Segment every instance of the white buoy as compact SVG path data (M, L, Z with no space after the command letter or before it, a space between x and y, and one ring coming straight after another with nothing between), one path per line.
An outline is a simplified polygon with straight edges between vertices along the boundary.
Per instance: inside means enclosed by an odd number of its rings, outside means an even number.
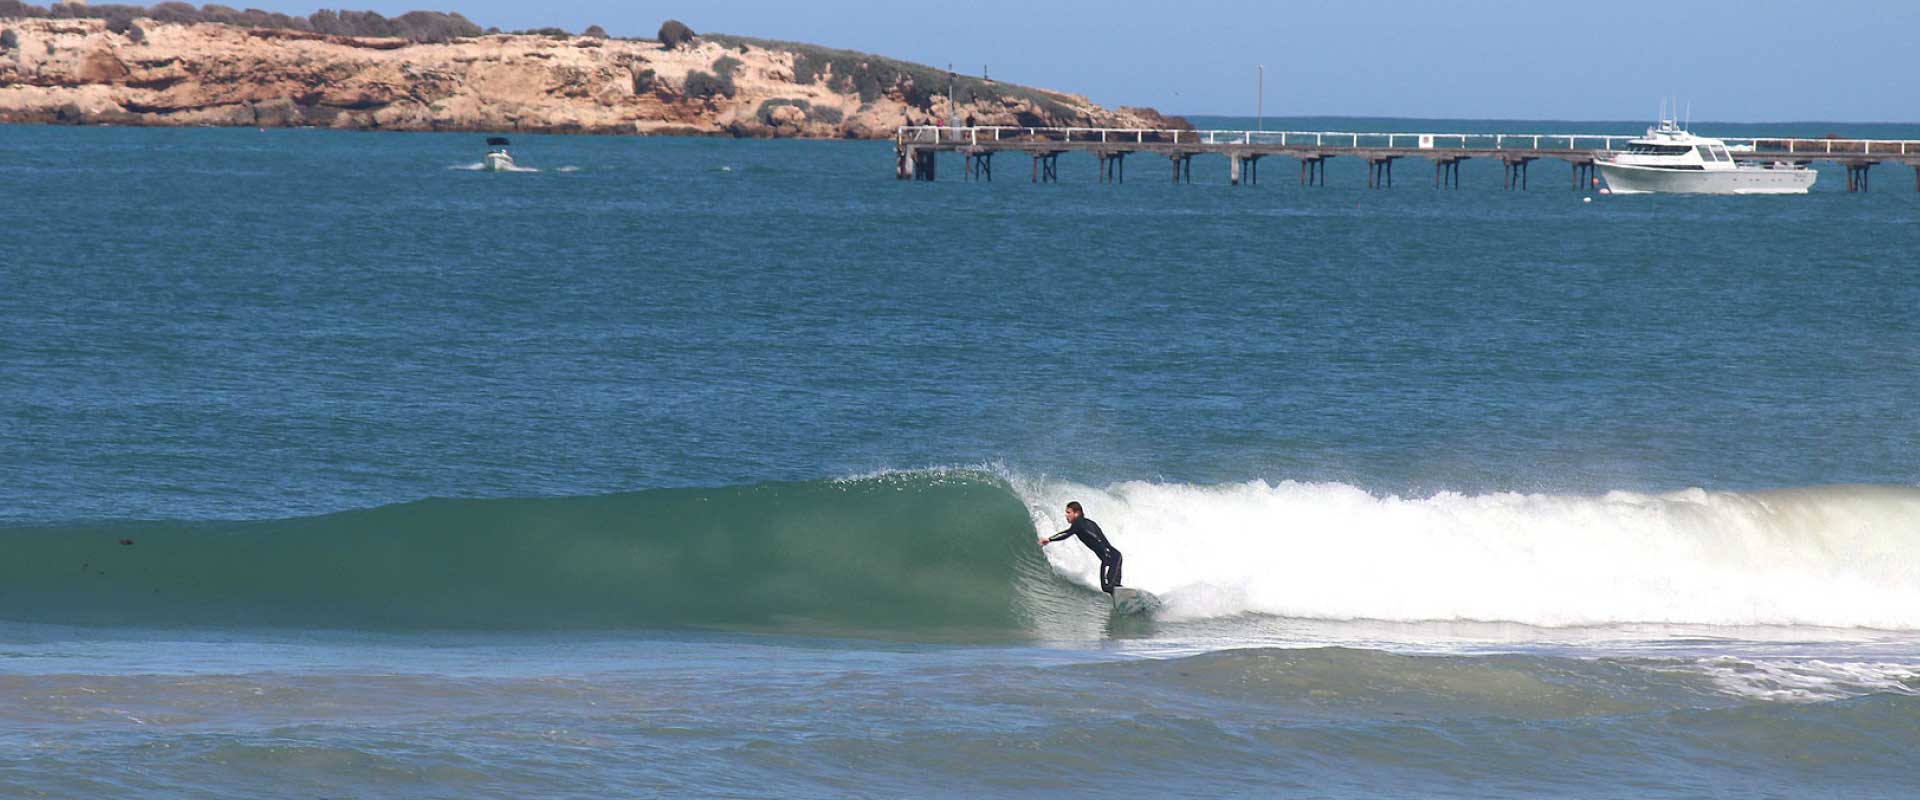
M1590 197L1582 197L1583 203L1592 203L1592 198Z

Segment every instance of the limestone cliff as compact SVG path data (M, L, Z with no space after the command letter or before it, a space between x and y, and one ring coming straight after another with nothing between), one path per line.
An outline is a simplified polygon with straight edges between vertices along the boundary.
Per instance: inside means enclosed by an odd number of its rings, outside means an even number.
M671 50L654 41L531 35L488 35L434 44L205 23L180 24L141 19L121 34L99 19L1 18L0 57L0 122L147 125L315 126L358 129L692 134L834 138L888 138L898 125L939 123L947 117L946 74L926 67L843 51L741 38L705 36ZM971 78L956 81L957 118L982 124L1129 127L1185 127L1148 109L1103 109L1084 98Z

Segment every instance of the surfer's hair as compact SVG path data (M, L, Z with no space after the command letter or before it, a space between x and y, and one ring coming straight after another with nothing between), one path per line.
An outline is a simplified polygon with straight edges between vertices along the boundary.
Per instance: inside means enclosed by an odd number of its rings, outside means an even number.
M1080 503L1076 501L1070 501L1066 504L1066 508L1078 513L1085 514Z

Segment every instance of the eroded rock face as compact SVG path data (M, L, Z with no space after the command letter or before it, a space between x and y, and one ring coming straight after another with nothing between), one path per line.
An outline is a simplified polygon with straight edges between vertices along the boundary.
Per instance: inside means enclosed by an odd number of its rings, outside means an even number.
M153 125L317 126L347 128L643 134L654 133L831 138L887 138L901 125L943 123L948 112L944 98L915 105L898 86L866 101L849 86L794 81L794 53L735 42L727 46L699 39L670 51L653 42L498 35L434 44L201 24L165 24L139 19L143 40L109 31L103 19L0 19L0 27L14 31L19 46L0 52L0 122ZM1105 110L1076 95L1034 92L1047 102L1006 98L959 102L955 118L985 124L1126 127L1185 127L1148 109ZM686 95L689 74L726 72L732 94Z

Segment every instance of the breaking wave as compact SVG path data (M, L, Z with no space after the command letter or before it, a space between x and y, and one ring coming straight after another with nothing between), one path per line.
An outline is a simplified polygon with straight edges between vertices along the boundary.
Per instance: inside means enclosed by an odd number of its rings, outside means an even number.
M241 522L128 522L0 528L0 619L52 623L481 628L739 627L829 631L1046 635L1063 619L1105 619L1092 556L1071 542L1040 551L1034 537L1064 527L1059 506L1078 499L1126 555L1126 583L1166 597L1165 624L1246 616L1409 621L1480 620L1554 626L1660 623L1920 629L1920 490L1891 487L1829 487L1746 493L1691 490L1667 494L1383 496L1340 484L1252 483L1211 486L1134 482L1100 488L981 470L930 470L831 480L544 499L432 500L306 518Z

